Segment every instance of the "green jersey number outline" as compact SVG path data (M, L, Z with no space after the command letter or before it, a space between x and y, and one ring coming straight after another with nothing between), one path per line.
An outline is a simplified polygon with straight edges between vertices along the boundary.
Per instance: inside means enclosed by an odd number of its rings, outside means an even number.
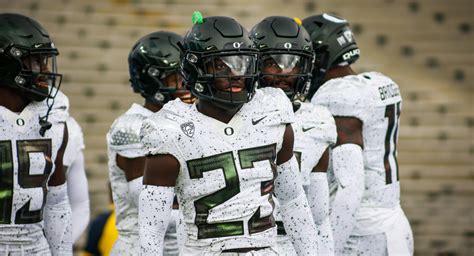
M45 165L43 173L34 175L30 174L30 162L29 153L42 153L46 156L52 156L52 144L51 139L41 139L39 140L19 140L16 144L17 148L18 170L18 185L22 188L26 189L31 188L42 188L43 196L42 206L39 210L29 211L31 200L30 198L15 214L15 219L14 224L27 224L40 222L42 219L44 206L46 202L47 182L53 166L52 162L45 159ZM0 224L12 224L11 217L13 199L14 185L13 172L14 174L12 146L11 141L0 141Z
M225 202L240 192L240 184L236 164L234 159L233 152L226 152L220 154L187 161L187 165L191 179L195 179L202 178L204 172L221 169L224 175L225 187L199 199L194 202L196 212L195 223L198 228L198 239L243 235L244 233L244 225L243 221L237 221L221 223L206 223L211 209ZM275 163L276 157L276 143L271 145L239 150L238 154L240 165L240 169L244 170L253 168L255 162L269 160L273 174L273 179L261 182L261 196L273 193L273 182L276 176L276 167ZM275 222L272 213L267 216L261 216L260 210L260 206L247 223L250 234L260 232L275 226ZM273 196L269 196L268 203L274 208Z

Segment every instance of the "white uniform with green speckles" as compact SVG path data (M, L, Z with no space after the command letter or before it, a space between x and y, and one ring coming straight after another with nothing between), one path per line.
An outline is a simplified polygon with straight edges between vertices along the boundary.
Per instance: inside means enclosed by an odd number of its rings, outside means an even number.
M138 219L138 212L137 208L138 202L132 202L128 186L124 171L117 166L116 159L117 154L127 158L134 158L146 156L139 138L140 129L144 120L154 113L138 104L133 104L128 111L114 121L110 130L107 135L109 166L109 176L111 185L116 217L116 225L119 235L117 242L114 245L111 255L138 255L139 250ZM172 214L166 235L167 245L164 249L167 255L178 255L178 247L176 239L176 219L177 213Z
M139 137L140 128L143 121L153 113L139 104L133 104L128 111L115 120L107 134L108 153L109 161L109 177L111 185L116 217L116 226L119 233L119 236L111 252L112 255L129 255L138 254L139 250L138 237L138 216L137 203L133 201L128 189L128 182L126 179L124 171L117 166L116 159L117 154L127 158L135 158L144 156L144 152Z
M54 160L63 141L64 123L68 117L66 107L58 108L57 111L52 111L48 120L53 124L52 128L46 131L45 136L39 134L40 126L38 122L40 117L46 113L45 102L32 102L20 113L14 113L0 105L0 171L1 175L0 188L0 254L7 255L50 255L49 245L44 235L43 209L45 204L47 189L47 183L55 168ZM63 102L59 98L56 103L60 106Z
M397 151L396 147L398 139L402 98L397 84L389 78L380 73L374 71L330 80L319 89L312 99L312 103L327 107L333 116L348 117L355 117L363 122L363 148L365 179L365 189L360 207L356 215L356 222L351 235L358 237L366 236L368 243L376 238L371 239L370 235L386 233L388 243L392 240L406 240L409 248L412 242L410 237L411 231L407 220L400 206L400 187L397 158ZM336 180L331 170L329 174L330 192L334 195L338 185L351 181ZM394 226L402 227L398 238L389 232ZM360 251L348 251L348 253L355 254L364 253L365 248ZM384 242L382 246L388 246ZM360 240L359 245L364 243Z
M179 161L181 168L175 188L184 218L187 237L182 255L218 254L222 251L231 248L274 247L276 240L276 228L273 216L274 203L272 197L273 181L276 171L275 160L277 152L281 149L286 123L292 123L294 118L291 104L286 96L281 90L272 88L258 89L253 99L242 107L227 124L204 115L197 110L195 105L189 107L178 101L170 102L158 113L147 119L142 129L142 141L149 154L171 154Z
M303 102L300 107L295 113L295 121L292 125L295 137L294 152L299 164L304 187L310 186L310 180L309 176L312 170L318 163L322 155L327 148L336 143L337 133L334 119L329 111L324 106L315 106L308 102ZM279 231L278 239L281 250L286 255L296 255L296 251L294 250L289 237L285 235L283 224L277 213L277 223ZM321 243L324 243L324 237L328 237L328 234L321 234L322 239Z

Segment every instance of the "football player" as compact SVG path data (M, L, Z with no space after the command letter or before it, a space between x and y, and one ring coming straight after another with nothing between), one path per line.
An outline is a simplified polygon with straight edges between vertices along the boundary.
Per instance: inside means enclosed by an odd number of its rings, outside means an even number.
M140 93L145 99L144 105L133 104L130 109L115 121L107 135L109 162L109 171L116 216L116 225L119 233L119 237L113 248L111 255L138 255L139 251L138 220L138 196L141 190L145 159L145 152L139 140L139 134L143 120L161 109L166 102L179 98L186 102L191 100L191 93L182 87L182 79L179 73L180 52L177 43L182 41L182 37L174 33L168 32L155 32L141 38L133 47L129 54L128 60L131 85L135 93ZM167 254L178 255L178 247L176 243L176 225L169 225L173 232L168 232L172 237L168 239ZM171 220L176 222L176 216Z
M400 205L400 186L397 159L397 146L402 99L398 85L389 78L378 72L355 73L351 66L359 57L360 51L356 44L354 36L346 20L329 14L307 17L302 23L310 35L315 49L318 66L315 70L311 94L316 91L311 103L326 106L335 118L338 133L337 142L331 152L331 161L332 171L330 176L331 210L330 216L337 255L413 255L413 246L412 233L407 219Z
M56 60L58 53L47 31L36 21L28 17L18 14L2 13L0 17L0 165L1 178L0 187L1 191L0 202L0 253L6 255L72 255L71 219L71 209L68 201L66 179L63 169L63 156L68 140L68 132L65 123L68 117L67 111L56 111L50 114L57 90L61 82L62 75L57 73Z
M276 228L273 215L274 203L272 193L276 194L281 206L280 211L290 237L299 255L312 255L317 249L317 234L309 206L303 190L296 160L293 156L293 130L291 126L294 117L290 101L282 91L274 88L255 89L257 74L257 52L245 28L232 18L221 16L203 18L197 11L193 17L194 24L185 37L181 66L184 80L198 100L192 106L176 101L170 102L144 122L141 132L142 142L148 153L143 181L144 187L140 195L139 215L141 252L145 255L160 255L163 247L163 238L175 190L178 197L179 207L184 217L186 237L181 253L185 255L277 255L276 240Z
M295 137L294 151L299 163L303 183L312 212L316 227L319 232L319 255L329 255L334 254L334 247L329 217L329 197L327 177L326 173L329 160L329 146L334 145L336 141L336 128L334 119L329 111L324 106L315 106L309 102L305 101L309 87L313 64L314 54L310 37L301 24L301 20L278 16L272 16L264 19L252 28L250 35L260 52L260 87L273 87L282 89L293 104L293 109L295 113L295 122L293 126ZM295 255L294 250L288 240L281 222L277 222L279 243L285 255Z

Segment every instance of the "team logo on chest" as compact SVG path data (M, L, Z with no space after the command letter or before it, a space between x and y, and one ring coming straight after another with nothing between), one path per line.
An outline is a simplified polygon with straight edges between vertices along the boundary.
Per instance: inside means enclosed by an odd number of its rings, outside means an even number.
M180 125L180 126L184 134L191 138L193 137L195 129L195 127L193 122L187 122Z

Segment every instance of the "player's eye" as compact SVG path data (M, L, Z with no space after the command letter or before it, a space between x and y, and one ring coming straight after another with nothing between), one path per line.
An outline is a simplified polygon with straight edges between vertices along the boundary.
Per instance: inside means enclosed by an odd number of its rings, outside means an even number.
M227 66L226 66L224 62L220 61L216 61L215 65L215 69L218 71L226 69Z
M277 65L277 63L272 59L268 59L264 62L264 66L267 67L276 67Z

